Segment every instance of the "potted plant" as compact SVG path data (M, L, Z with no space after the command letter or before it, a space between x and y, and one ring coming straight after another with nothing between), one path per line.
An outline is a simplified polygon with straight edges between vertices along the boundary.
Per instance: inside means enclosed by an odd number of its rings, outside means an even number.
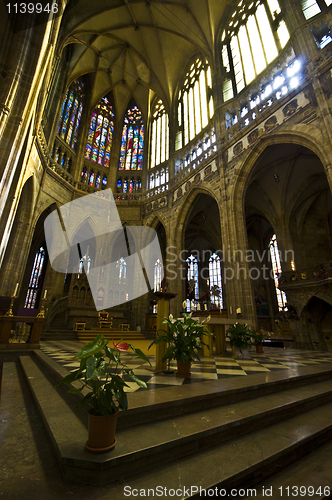
M262 329L258 331L257 330L253 330L251 331L252 341L256 348L256 352L259 353L263 353L263 348L262 343L265 339L267 336L265 332Z
M79 410L89 405L91 406L88 415L89 420L88 427L88 440L85 445L88 450L95 452L104 452L114 448L116 442L115 435L116 423L119 410L126 410L128 405L125 389L128 385L125 380L124 375L134 381L140 387L147 388L146 383L135 376L134 371L126 367L126 363L121 361L121 352L127 352L131 349L133 353L151 365L149 360L140 349L135 349L133 345L123 342L117 343L113 342L113 347L109 348L107 345L109 341L100 333L95 339L82 347L74 357L74 359L80 359L80 367L62 379L58 385L69 384L78 381L82 387L71 387L67 393L80 393L84 388L86 393L77 406Z
M163 324L168 326L167 330L159 330L155 339L148 348L155 344L165 341L168 345L163 361L174 359L177 361L178 369L176 375L179 377L190 378L191 361L200 360L200 357L203 353L203 346L210 347L201 338L205 336L212 336L211 332L209 332L204 323L210 320L210 316L201 322L192 318L191 314L183 313L183 319L176 319L170 314L168 318L164 317Z
M246 324L240 324L238 322L228 328L226 332L226 337L228 337L230 341L230 344L232 348L234 357L243 357L247 355L247 352L252 343L252 336L251 331Z

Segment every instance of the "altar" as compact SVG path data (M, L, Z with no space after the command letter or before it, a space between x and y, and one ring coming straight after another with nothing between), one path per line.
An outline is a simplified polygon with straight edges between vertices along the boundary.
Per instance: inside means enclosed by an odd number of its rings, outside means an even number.
M228 327L236 323L244 324L248 324L250 327L250 320L246 319L242 319L220 317L212 316L209 321L205 323L209 331L215 335L215 340L216 354L223 354L226 350L226 331ZM203 347L204 351L204 356L212 356L213 352L213 338L204 336L203 341L209 345L209 349L205 346ZM201 322L207 319L207 315L201 316L196 316L196 314L194 318Z

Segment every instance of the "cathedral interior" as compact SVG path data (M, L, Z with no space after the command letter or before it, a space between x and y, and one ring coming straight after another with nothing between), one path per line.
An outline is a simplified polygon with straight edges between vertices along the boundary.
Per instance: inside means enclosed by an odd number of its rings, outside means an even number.
M0 204L0 315L37 318L43 312L41 343L54 342L38 356L64 352L62 342L76 342L98 327L100 309L107 312L114 330L122 328L149 340L155 336L158 312L156 292L172 293L167 312L178 318L183 311L229 319L229 324L244 320L254 328L266 331L276 352L279 344L312 363L304 377L318 379L315 363L326 360L322 381L327 377L332 350L332 0L105 0L62 0L58 3L2 3L0 21ZM64 206L72 201L84 206L86 196L97 196L100 201L111 191L120 221L118 240L100 249L99 238L102 231L99 221L107 220L107 211L96 216L82 209L67 239L70 257L63 259L60 272L52 263L44 223L52 214L60 217ZM135 230L144 227L154 231L160 248L160 258L149 262L149 283L142 293L135 293L133 261L129 257L140 253L147 242L136 239ZM14 375L9 365L18 358L5 334L0 332L4 386L23 374ZM306 452L324 443L320 456L297 468L308 472L312 464L324 474L332 432L330 427L322 439L307 445ZM102 263L97 290L91 291L91 270ZM91 498L92 490L75 490L79 498ZM64 498L43 488L41 498ZM114 274L111 287L105 275L111 262ZM187 464L186 475L202 466L197 457L197 465ZM117 484L114 498L123 498L123 486ZM14 404L13 395L2 395L9 408ZM79 474L70 470L65 478L81 480ZM175 470L164 470L169 486ZM2 498L17 498L13 488L7 495ZM180 387L168 387L167 398ZM238 391L244 377L235 377ZM205 467L216 458L205 456ZM105 488L99 498L108 498ZM138 405L136 392L132 403Z

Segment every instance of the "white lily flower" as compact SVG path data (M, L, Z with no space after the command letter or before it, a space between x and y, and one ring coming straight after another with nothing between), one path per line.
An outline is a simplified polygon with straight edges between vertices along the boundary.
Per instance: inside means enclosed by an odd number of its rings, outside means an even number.
M173 316L171 313L169 316L169 320L172 321L173 320Z

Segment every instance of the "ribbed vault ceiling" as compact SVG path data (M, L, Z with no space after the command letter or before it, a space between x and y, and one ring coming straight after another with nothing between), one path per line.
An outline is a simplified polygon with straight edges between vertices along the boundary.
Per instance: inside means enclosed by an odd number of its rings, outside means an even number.
M200 52L212 62L214 54L215 36L229 0L81 0L65 14L61 28L61 50L67 45L71 46L69 82L84 74L88 74L92 88L92 103L94 104L112 88L118 115L123 113L130 97L134 97L145 115L150 101L156 95L164 100L165 107L169 109L180 77L183 73L191 57Z

